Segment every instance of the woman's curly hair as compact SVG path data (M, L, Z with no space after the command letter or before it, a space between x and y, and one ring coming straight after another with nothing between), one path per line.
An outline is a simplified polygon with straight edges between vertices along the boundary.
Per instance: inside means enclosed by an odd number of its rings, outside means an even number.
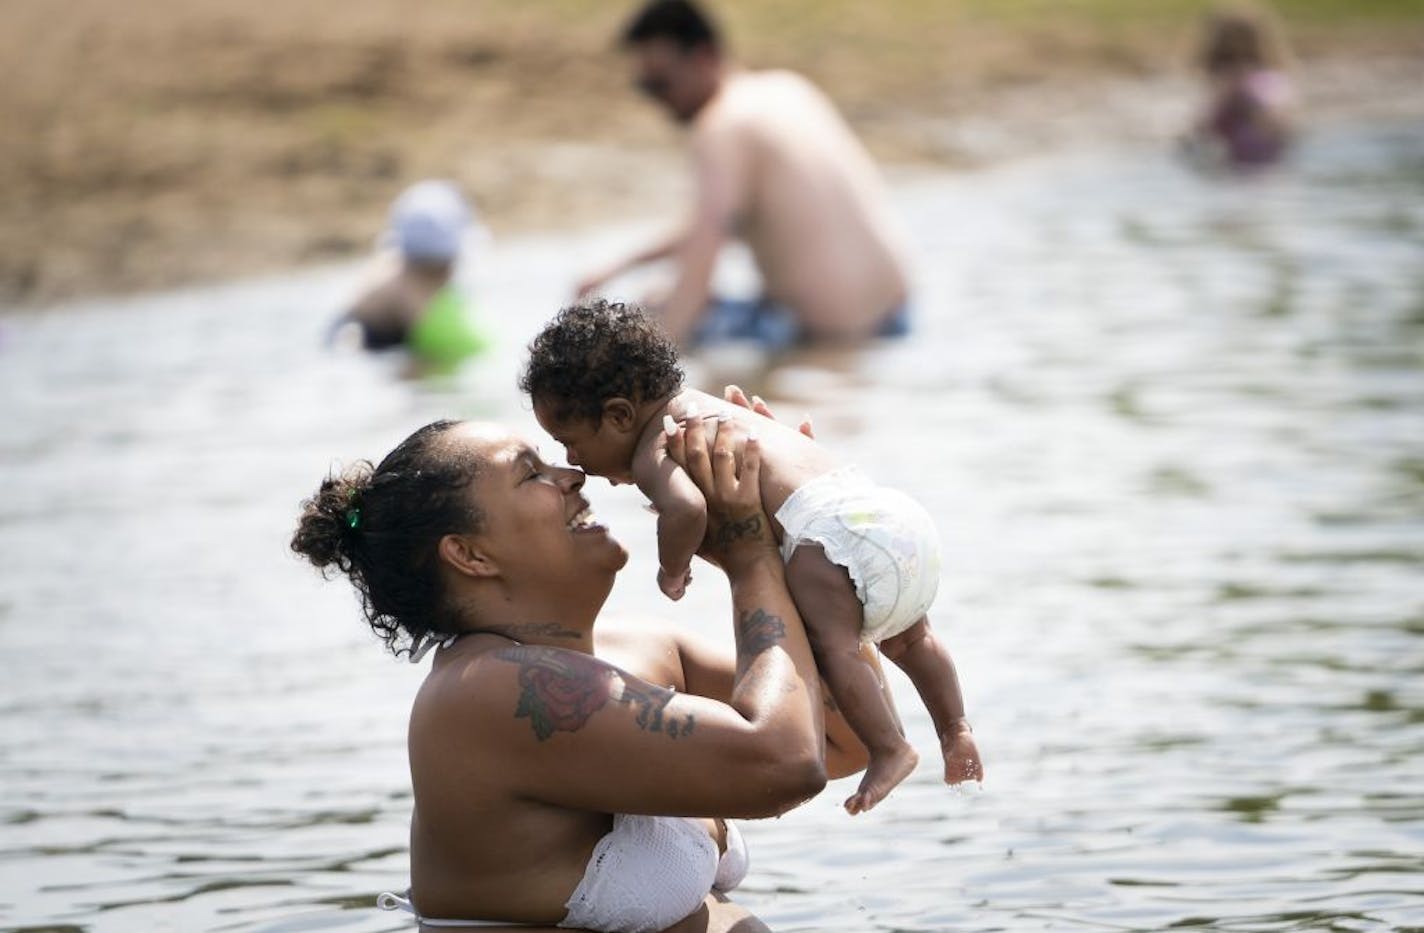
M597 299L563 308L529 345L529 360L520 377L518 386L535 400L552 405L556 418L600 421L604 402L616 396L638 402L662 398L676 393L685 381L675 345L663 332L655 318L640 306Z
M364 615L375 632L398 657L426 637L455 635L455 615L446 602L439 570L438 545L444 534L476 532L484 520L467 491L480 470L480 460L463 453L444 436L460 422L444 420L425 425L401 443L374 468L369 461L356 461L337 475L328 475L312 498L306 499L290 546L328 576L333 568L348 576L359 594ZM403 634L409 642L398 647Z

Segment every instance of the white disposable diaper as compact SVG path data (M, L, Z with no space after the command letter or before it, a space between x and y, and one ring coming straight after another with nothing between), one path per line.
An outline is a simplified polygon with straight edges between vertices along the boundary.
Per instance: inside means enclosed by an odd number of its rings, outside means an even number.
M807 542L821 545L830 561L847 569L865 611L860 640L873 644L904 631L927 612L936 595L941 567L939 537L933 521L924 508L902 492L877 485L855 468L843 468L816 478L794 491L774 516L784 531L780 554L788 562L797 547Z

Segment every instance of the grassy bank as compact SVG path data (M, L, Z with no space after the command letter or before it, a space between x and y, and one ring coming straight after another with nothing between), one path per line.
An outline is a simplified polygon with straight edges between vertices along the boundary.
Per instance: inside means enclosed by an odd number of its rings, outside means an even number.
M217 278L354 254L367 248L391 196L410 180L427 175L454 177L466 186L496 229L564 226L627 211L648 212L676 193L680 177L676 134L632 92L611 40L631 5L607 0L258 0L241 6L228 0L9 0L0 6L0 120L0 183L7 196L0 218L0 302L11 304ZM1175 81L1182 90L1196 24L1207 3L1185 0L725 0L715 4L735 52L745 63L802 69L827 88L877 153L886 160L958 164L986 155L954 134L957 125L1017 126L1030 145L1050 145L1055 134L1099 120L1109 133L1120 120L1103 120L1104 89ZM1415 0L1285 0L1276 5L1303 71L1366 72L1384 62L1405 70L1424 58L1424 2ZM1391 93L1418 96L1419 81Z

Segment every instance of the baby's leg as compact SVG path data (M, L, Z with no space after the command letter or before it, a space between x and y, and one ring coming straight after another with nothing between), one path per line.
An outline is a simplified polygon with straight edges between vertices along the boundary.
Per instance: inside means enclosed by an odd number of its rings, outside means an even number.
M871 808L914 770L919 758L904 738L874 669L861 658L859 636L863 621L863 608L845 569L832 563L818 545L801 545L787 563L787 584L805 623L819 668L846 720L868 749L870 760L857 792L844 803L852 815Z
M983 766L966 718L962 697L953 661L946 647L934 637L925 616L904 632L883 640L880 644L882 652L908 675L929 711L939 737L945 764L945 781L953 785L968 780L983 781Z

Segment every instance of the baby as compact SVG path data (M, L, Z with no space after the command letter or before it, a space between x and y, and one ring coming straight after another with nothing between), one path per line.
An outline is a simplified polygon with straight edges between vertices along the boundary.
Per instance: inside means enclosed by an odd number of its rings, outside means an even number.
M571 464L616 483L635 483L658 512L659 586L668 597L679 600L690 580L690 562L705 536L707 505L693 482L667 454L667 439L679 426L709 417L737 421L758 436L762 451L759 491L786 563L786 583L806 625L821 673L844 717L869 750L870 761L857 791L844 804L852 815L872 808L914 770L919 758L905 739L875 670L860 652L861 643L874 643L909 676L930 713L940 739L947 783L982 780L982 769L949 653L932 635L925 614L937 593L940 547L933 521L923 508L902 493L878 486L854 468L840 466L811 439L767 418L704 393L684 388L676 349L652 317L638 307L597 300L564 309L535 339L519 386L530 395L539 424L566 449Z

